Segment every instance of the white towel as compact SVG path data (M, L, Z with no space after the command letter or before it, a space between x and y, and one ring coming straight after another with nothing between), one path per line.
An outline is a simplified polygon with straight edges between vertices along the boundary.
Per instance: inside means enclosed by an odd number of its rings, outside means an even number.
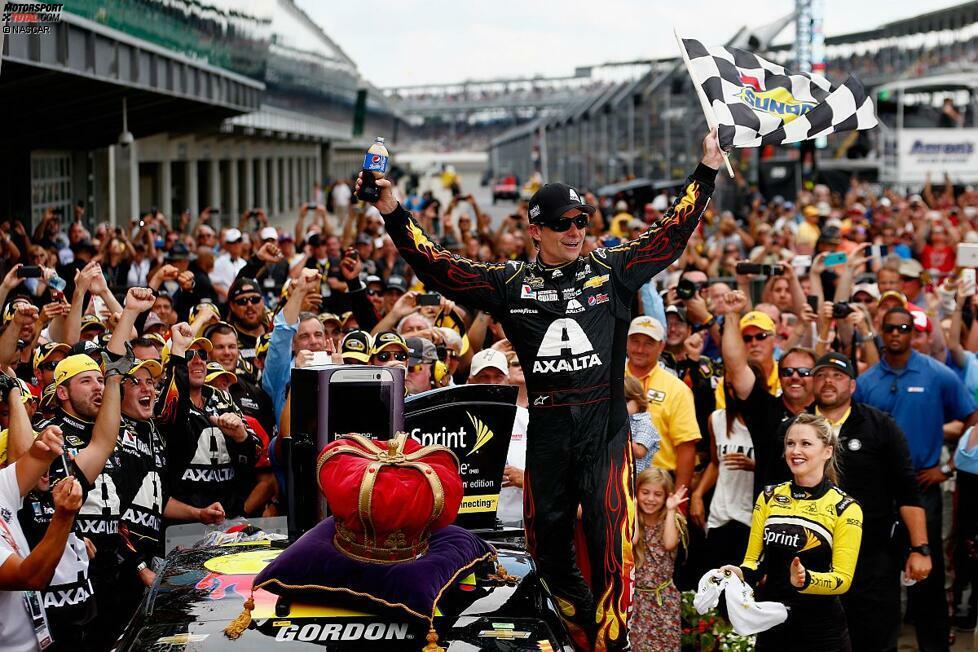
M743 637L765 631L784 622L788 614L786 607L779 602L756 602L751 588L734 574L714 569L704 574L699 581L696 595L694 599L694 607L701 615L718 606L720 593L724 593L730 622L735 632Z

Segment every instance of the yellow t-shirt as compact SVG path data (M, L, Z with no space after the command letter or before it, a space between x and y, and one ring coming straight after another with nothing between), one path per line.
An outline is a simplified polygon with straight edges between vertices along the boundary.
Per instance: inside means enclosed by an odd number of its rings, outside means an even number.
M778 364L773 364L772 369L767 380L767 385L769 393L773 396L778 396L782 393L780 382ZM721 378L715 389L715 393L716 409L725 409L726 405L724 387L724 379Z
M698 427L692 391L684 382L664 369L658 364L649 374L643 377L636 377L642 385L649 402L648 410L651 415L653 423L661 435L660 449L651 462L653 466L672 471L676 468L676 447L683 443L701 439L701 434ZM633 376L630 365L626 365L626 371Z

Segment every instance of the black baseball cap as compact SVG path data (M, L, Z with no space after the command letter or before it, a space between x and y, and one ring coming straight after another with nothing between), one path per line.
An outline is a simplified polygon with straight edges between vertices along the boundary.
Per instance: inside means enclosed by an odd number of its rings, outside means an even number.
M368 363L373 344L370 334L362 330L354 330L345 335L341 344L341 355L345 363L351 364L357 362L364 363Z
M687 316L685 310L678 306L674 305L671 305L665 308L664 314L668 317L669 314L675 314L681 321L686 322L687 320Z
M830 352L822 356L817 360L813 369L813 373L817 372L820 368L831 368L845 373L852 378L856 378L856 372L850 360L847 356L834 352Z
M404 340L408 348L409 358L410 365L435 363L438 359L436 347L432 342L424 338L416 337L409 337Z
M406 293L408 289L407 281L402 276L392 275L387 280L385 286L385 290L396 290L402 293Z
M191 258L191 252L185 244L181 242L177 242L172 245L170 251L165 255L166 260L172 261L179 260L186 260Z
M583 201L579 192L572 187L561 183L549 183L540 188L530 199L528 215L530 222L537 224L558 221L567 210L577 209L589 215L593 214L596 209Z
M235 280L228 292L228 303L232 302L241 295L255 293L261 295L261 290L257 281L252 278L242 277Z

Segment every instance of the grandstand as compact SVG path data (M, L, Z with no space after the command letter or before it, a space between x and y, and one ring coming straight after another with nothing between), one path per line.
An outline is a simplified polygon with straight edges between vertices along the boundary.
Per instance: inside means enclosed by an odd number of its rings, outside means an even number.
M650 61L643 76L591 89L559 110L540 115L493 138L489 148L494 174L514 173L525 179L535 170L568 183L591 188L628 178L673 179L683 176L695 161L706 124L686 71L678 60ZM952 73L978 72L978 2L971 2L892 22L871 30L825 38L825 75L837 82L854 73L872 90L897 80ZM883 92L877 107L884 126L879 130L831 137L819 156L819 165L830 167L861 166L852 159L868 159L867 169L873 168L883 144L880 133L895 125L896 112L888 93ZM776 37L767 30L768 41L753 39L749 48L789 68L794 64L792 45L768 45ZM933 92L916 100L923 104L913 114L917 120L936 127L942 95ZM953 97L969 125L973 124L973 96L964 85ZM765 148L760 157L800 158L798 148ZM756 178L757 158L739 151L749 178ZM739 34L734 44L743 47L743 38Z

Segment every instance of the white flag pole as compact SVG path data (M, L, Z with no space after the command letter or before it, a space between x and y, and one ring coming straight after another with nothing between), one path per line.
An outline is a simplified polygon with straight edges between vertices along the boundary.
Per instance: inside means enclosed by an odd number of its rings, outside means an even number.
M674 28L674 33L682 55L687 71L691 78L710 130L714 130L718 127L715 115L709 102L692 67L687 51L679 34L678 29ZM730 163L727 152L722 152L725 165L730 178L734 178L734 173Z

